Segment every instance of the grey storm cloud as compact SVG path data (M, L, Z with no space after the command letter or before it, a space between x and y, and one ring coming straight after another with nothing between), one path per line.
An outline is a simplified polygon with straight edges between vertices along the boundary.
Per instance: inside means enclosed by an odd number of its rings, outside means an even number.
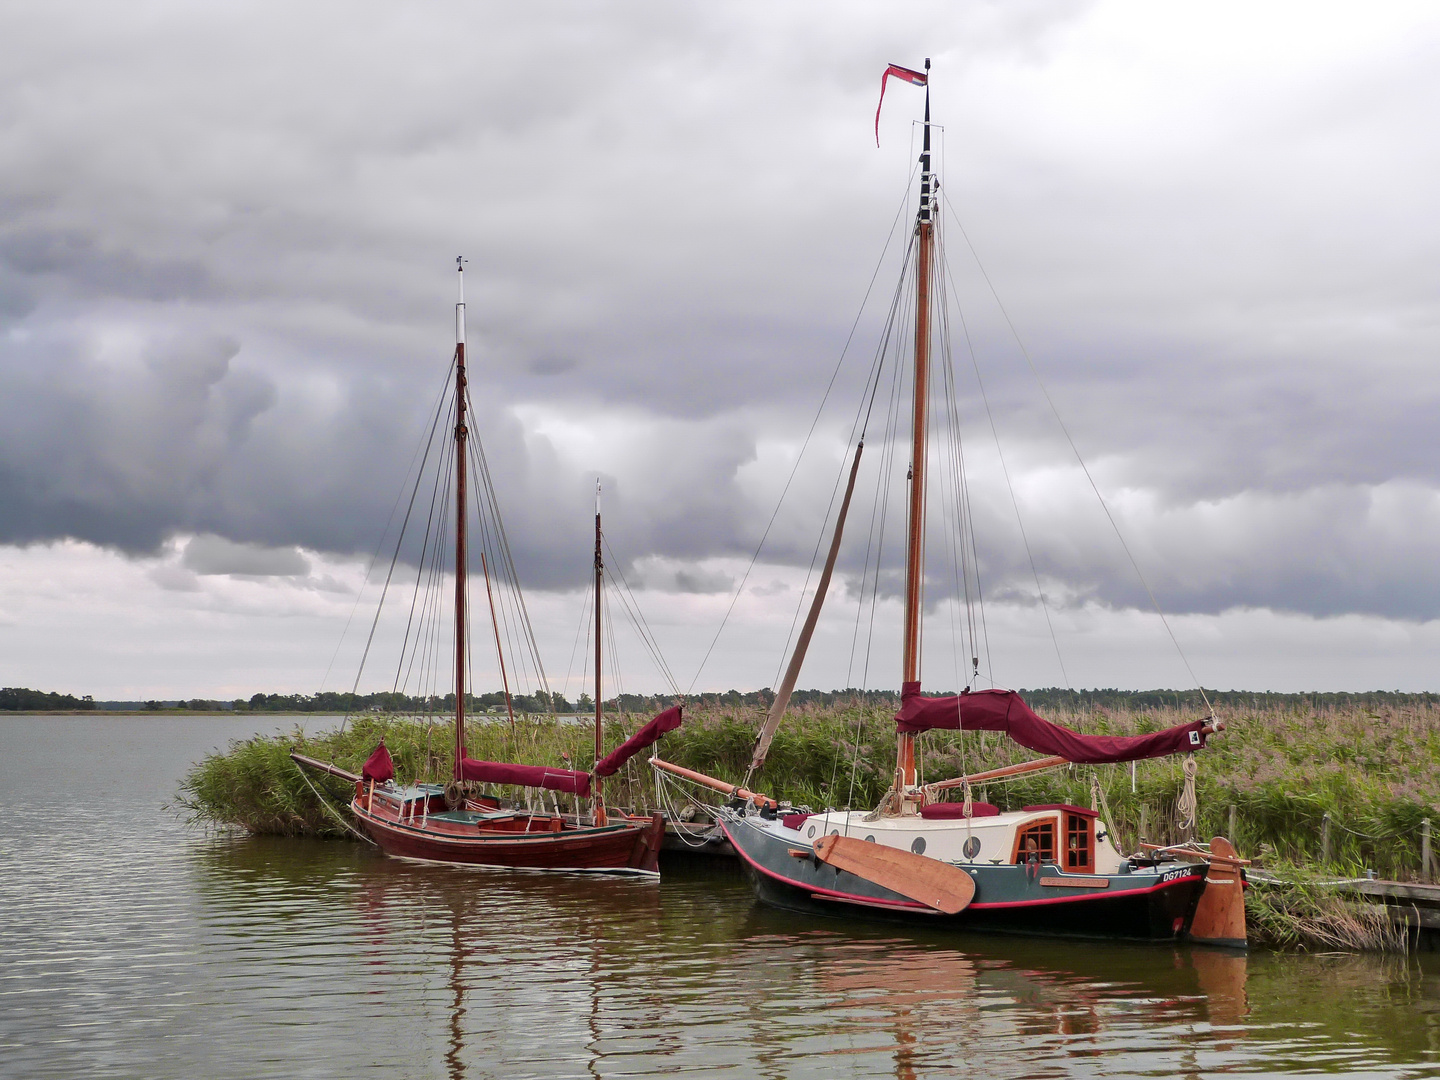
M199 575L225 574L259 576L298 576L310 573L310 562L295 548L268 548L253 544L238 544L215 535L201 535L191 539L186 545L180 561L181 566Z
M1156 594L1170 611L1241 608L1440 617L1440 564L1429 556L1440 476L1432 429L1440 406L1440 229L1430 201L1440 144L1427 112L1440 80L1440 29L1422 14L1373 21L1347 53L1305 19L1310 39L1217 80L1227 15L1038 2L917 6L904 18L867 4L154 6L145 20L107 4L10 6L0 22L0 543L33 545L71 536L144 556L187 534L183 571L297 575L306 551L372 555L445 375L457 253L465 253L477 417L524 580L540 588L578 588L588 572L586 522L596 474L603 476L610 533L640 580L668 590L726 592L737 579L700 563L752 553L798 446L848 333L903 192L918 96L888 95L881 152L873 147L873 105L883 64L933 56L947 197L967 229L945 239L963 309L952 356L990 596L1024 601L1035 584L991 450L991 416L1005 449L1038 573L1056 603L1149 604L1008 329L1013 321ZM879 285L765 558L802 567L810 561L887 289ZM1295 28L1273 13L1252 28L1258 40L1291 42ZM1131 71L1153 46L1159 91L1125 81ZM857 588L863 529L853 524L842 569ZM593 460L557 424L600 440Z

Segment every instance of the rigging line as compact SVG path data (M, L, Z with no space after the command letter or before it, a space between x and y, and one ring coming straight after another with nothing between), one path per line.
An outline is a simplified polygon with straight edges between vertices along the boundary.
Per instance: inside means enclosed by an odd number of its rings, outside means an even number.
M962 311L960 315L967 346L995 444L1002 471L1035 583L1038 596L1066 687L1073 693L1074 688L1070 682L1038 572L1025 528L1014 487L1005 460L997 426L984 384L968 327ZM948 263L945 274L949 275Z
M573 681L574 663L579 644L580 635L584 628L589 610L589 591L588 587L585 594L586 598L582 606L581 618L572 646L572 650L567 666L564 684L566 691L570 690ZM583 690L584 674L584 668L579 679Z
M612 616L601 620L605 638L605 643L609 653L611 678L616 688L615 699L622 721L625 713L623 699L625 694L622 672L622 666L619 661L619 652L615 637L613 613L613 602L605 604L602 597L602 616L607 613Z
M633 595L627 597L628 586L623 587L623 579L617 580L608 565L605 569L606 576L619 597L624 611L664 680L673 694L679 695L678 687L659 651L658 644L648 632L648 627L643 626L643 614L631 605L635 603ZM611 617L614 617L612 600L610 604Z
M865 585L869 576L870 558L876 543L875 531L877 514L881 514L882 547L883 543L883 500L880 496L881 489L888 494L888 478L894 452L889 416L895 397L894 381L899 377L899 364L892 365L892 383L890 403L887 407L887 425L882 437L876 489L877 501L872 501L870 522L867 533L866 555L860 578L856 620L847 667L847 684L852 684L853 672L860 625L864 610ZM884 367L898 323L904 322L899 310L905 278L905 269L909 264L914 245L912 239L881 338L878 344L874 369L875 381L870 404L867 408L864 430L868 432L868 424ZM877 583L880 551L874 550L877 561Z
M948 421L951 433L951 461L954 503L958 512L960 536L955 546L959 559L958 572L964 586L965 622L972 671L969 678L978 677L978 642L974 601L971 590L972 576L977 593L979 588L979 562L975 547L973 507L971 502L960 417L958 386L954 366L949 306L951 299L946 276L941 274L939 282L945 391L948 407ZM945 265L945 247L942 236L937 244L942 265ZM954 297L956 308L961 311L959 299Z
M538 672L537 680L549 701L549 687L541 664L513 561L509 553L497 496L490 478L482 443L477 434L472 446L472 462L479 481L479 490L489 514L482 521L483 541L495 567L497 582L503 582L507 573L511 591L500 588L502 616L508 599L515 612L513 624L508 615L504 616L506 635L511 640L510 651L516 666L517 682L530 685L525 663L533 661L533 671ZM530 652L517 647L514 640L517 626L522 643Z
M946 194L945 201L971 252L1033 376L1084 473L1119 541L1189 674L1206 705L1207 710L1213 714L1213 705L1197 677L1164 612L1124 537L1105 499L1062 418L1033 360L1012 321L957 214Z
M492 601L494 613L492 621L498 629L503 623L503 639L497 643L497 663L502 662L498 654L508 648L514 669L517 690L533 689L537 680L533 678L533 666L528 662L533 659L523 648L523 634L518 644L516 626L523 621L514 604L514 591L516 587L503 562L503 552L497 552L497 541L491 517L485 517L481 523L481 546L488 565L493 571L493 586Z
M879 586L883 565L883 544L889 516L890 494L900 441L896 436L900 429L901 417L906 399L906 365L897 360L892 366L891 392L887 410L882 468L878 478L878 492L880 511L877 553L871 591L871 605L861 682L862 687L868 686L868 671L873 652L875 621L878 604ZM899 349L903 340L912 328L902 313L897 328L899 332L894 339L894 348Z
M436 531L435 542L428 553L423 548L417 570L417 592L419 588L422 575L426 575L424 599L421 608L421 625L425 624L435 598L437 573L442 557L444 539L448 536L444 512L449 493L448 470L448 459L442 454L441 460L437 461L437 471L427 523L426 539L428 543L431 530ZM405 686L409 685L410 676L420 652L419 628L415 647L411 652L410 666L406 669ZM406 640L408 644L410 627L407 621ZM404 646L402 646L401 665L404 664ZM414 614L414 602L412 597L411 618ZM422 679L425 668L422 660ZM441 482L443 477L445 481L442 489ZM400 675L397 670L397 684Z
M499 505L481 438L477 435L473 441L474 449L478 459L493 518L495 528L505 560L509 567L514 585L515 598L521 615L523 632L533 656L541 687L549 694L549 684L545 673L538 646L520 585L505 527L499 511ZM469 398L467 386L467 403Z
M852 426L846 454L842 458L822 520L811 559L777 668L773 685L778 686L802 611L806 608L805 602L818 560L818 556L830 531L830 516L836 505L836 501L849 470L847 466L850 445L858 448L863 442L878 391L885 353L883 346L872 362L873 379L867 375L867 392L863 395ZM889 340L889 331L900 303L901 291L897 285L882 343ZM909 264L914 248L913 236L901 268Z
M831 512L835 509L836 499L848 472L848 451L846 456L842 457L840 470L837 474L822 521L810 562L781 657L772 686L779 686L783 669L789 658L790 648L801 611L805 609L805 601L818 559L818 555L827 538Z
M658 639L654 634L645 618L638 600L623 573L622 562L608 542L608 536L602 535L602 542L610 557L604 569L614 585L617 573L619 586L617 591L637 630L649 650L673 693L680 695L678 684L660 649Z
M363 653L351 694L358 693L358 686L374 637L376 629L398 558L410 517L414 507L420 484L423 467L423 462L421 472L417 474L415 485L412 490L408 506L400 527L395 549L386 579ZM449 371L453 373L455 366L455 357L452 357ZM428 446L433 444L433 426L432 433ZM436 423L440 420L437 412ZM447 385L449 380L449 375L447 371Z
M437 460L437 469L432 489L431 502L426 514L426 525L422 543L422 549L416 564L416 583L412 598L396 674L394 688L398 689L400 674L409 645L411 628L415 613L415 601L420 589L428 552L432 529L436 523L435 515L436 503L444 462ZM453 414L453 408L447 415L447 421ZM445 456L442 449L441 458Z
M948 452L940 454L940 493L946 522L960 520L961 514L957 504L954 476L955 413L953 388L947 366L941 377L942 400L945 406L945 419L949 442L945 448ZM955 532L948 525L943 531L952 584L957 595L963 590L968 599L968 581L962 582ZM952 673L957 687L961 685L958 658L959 646L964 642L957 622L957 597L950 597L947 606L950 617ZM940 320L942 343L946 327L946 322L943 316ZM944 311L944 296L939 299L940 311ZM947 475L945 471L947 465L951 472Z
M445 552L450 537L448 517L441 508L437 540L431 556L427 615L429 627L425 654L422 658L422 679L427 679L432 696L440 691L441 666L438 660L446 632L453 633L453 625L443 618L445 574ZM449 473L447 468L445 486L439 503L442 508L448 501Z
M395 513L404 495L406 485L402 482L398 489L384 528L351 609L339 640L320 684L324 688L362 597L364 587L368 582L378 560ZM432 422L428 436L421 427L421 437L417 442L411 459L403 476L408 478L422 449L426 450L427 456L433 441L435 425L438 421L440 408L445 404L449 382L447 373L447 380L442 385L436 401L436 419ZM424 466L423 461L420 468L423 474ZM454 362L452 356L451 371Z
M716 632L686 692L687 696L693 690L720 637L752 571L793 481L838 377L891 243L910 199L910 186L919 167L918 162L907 181L905 192L850 330L805 438L766 527Z
M678 683L661 653L658 640L649 626L638 600L623 573L622 561L608 542L608 536L601 537L610 558L605 565L605 572L614 585L618 573L618 593L643 642L650 651L660 671L674 693L679 694Z

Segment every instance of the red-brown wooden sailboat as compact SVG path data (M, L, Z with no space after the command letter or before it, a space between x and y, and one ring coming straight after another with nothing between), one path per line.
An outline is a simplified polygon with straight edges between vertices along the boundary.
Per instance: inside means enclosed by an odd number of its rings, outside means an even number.
M604 755L601 669L603 557L598 488L595 521L595 765L591 771L475 760L468 756L466 743L467 597L468 522L467 499L467 390L463 261L456 260L462 276L460 300L457 305L454 368L455 513L454 672L455 697L453 779L449 784L396 785L391 758L382 741L357 778L351 809L360 828L387 854L406 859L477 866L550 870L656 873L664 832L663 816L638 817L606 809L602 790L603 778L614 774L628 760L682 722L679 705L661 712L609 755ZM589 802L589 813L568 813L503 808L497 799L479 794L480 784L513 785L565 793Z
M745 786L761 767L787 705L830 583L863 451L864 427L860 427L824 570L791 660L755 744L749 773L739 786L652 758L655 769L725 792L732 801L719 811L719 824L738 853L761 901L779 906L829 915L868 915L964 928L1108 937L1194 939L1244 947L1243 862L1221 837L1185 862L1163 852L1148 857L1122 855L1098 809L1067 805L1031 805L1008 813L971 797L972 786L1072 763L1124 762L1198 750L1221 725L1212 716L1150 735L1122 737L1086 736L1039 718L1013 691L993 689L927 699L920 692L932 327L942 280L937 263L938 181L932 170L928 58L923 72L891 65L882 79L897 77L926 90L918 211L913 232L914 325L900 710L897 714L897 756L891 789L877 809L792 813ZM926 785L918 778L916 736L931 729L998 731L1045 758ZM964 803L941 801L957 787L965 792ZM897 340L896 303L885 340Z

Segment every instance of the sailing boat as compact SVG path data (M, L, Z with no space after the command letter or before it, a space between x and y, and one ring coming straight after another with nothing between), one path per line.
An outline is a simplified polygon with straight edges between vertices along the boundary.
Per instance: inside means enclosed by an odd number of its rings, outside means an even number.
M1038 717L1012 690L978 690L942 697L921 696L921 661L927 449L934 288L944 285L937 275L937 183L932 167L928 58L923 72L891 65L882 77L881 99L890 76L925 88L926 98L914 243L914 338L900 711L896 714L897 752L891 788L877 811L787 812L763 794L652 758L654 768L730 794L717 819L763 902L824 914L861 913L976 929L1160 939L1191 938L1244 947L1243 862L1223 837L1188 862L1161 850L1148 857L1124 857L1097 809L1065 804L1033 805L1008 813L973 798L973 786L1072 763L1125 762L1199 750L1224 725L1213 716L1140 737L1108 737L1083 735ZM917 735L932 729L995 731L1046 757L936 783L920 784L916 756ZM791 693L830 583L864 445L861 429L825 565L793 656L755 744L748 778L761 768ZM964 803L940 801L946 790L964 789Z
M467 576L468 540L467 479L467 389L463 260L457 259L461 285L456 311L456 344L454 356L454 481L455 497L454 689L455 695L453 777L451 783L396 786L393 762L382 740L357 777L330 767L324 770L355 780L351 809L358 826L388 855L419 861L544 870L656 873L665 829L662 814L640 817L608 810L603 799L603 779L616 773L624 763L681 724L681 706L662 711L609 755L603 754L603 701L601 676L603 541L598 486L595 519L595 663L594 768L590 771L477 760L468 757L466 742L466 671L469 658ZM480 795L476 788L483 783L521 786L566 793L590 801L587 815L505 808L493 797ZM292 754L303 766L316 767L321 764Z

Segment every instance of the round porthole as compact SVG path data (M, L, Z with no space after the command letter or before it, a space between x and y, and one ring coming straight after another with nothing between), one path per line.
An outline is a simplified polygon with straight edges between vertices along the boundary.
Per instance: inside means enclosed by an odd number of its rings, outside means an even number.
M807 831L807 837L813 838L816 833L816 826L810 825Z
M978 837L972 836L965 841L962 850L965 858L973 860L979 852L981 848L981 843Z
M875 838L873 834L868 835L864 838L866 842L871 842L871 843L875 842Z
M921 854L925 851L926 845L926 840L922 837L916 837L911 846L911 851L916 854Z

